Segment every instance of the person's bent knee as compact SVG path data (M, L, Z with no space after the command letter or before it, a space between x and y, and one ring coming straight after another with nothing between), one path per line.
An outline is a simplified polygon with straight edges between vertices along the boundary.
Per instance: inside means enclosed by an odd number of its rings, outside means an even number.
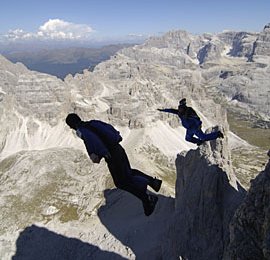
M120 189L124 190L128 189L131 185L131 183L125 182L126 183L120 182L114 185L116 186L116 187Z
M116 188L123 189L124 185L125 184L119 183L114 183L116 187Z
M187 141L191 141L192 139L192 137L190 136L185 136L185 140Z
M198 136L200 140L205 141L207 140L206 136L204 135L200 135Z

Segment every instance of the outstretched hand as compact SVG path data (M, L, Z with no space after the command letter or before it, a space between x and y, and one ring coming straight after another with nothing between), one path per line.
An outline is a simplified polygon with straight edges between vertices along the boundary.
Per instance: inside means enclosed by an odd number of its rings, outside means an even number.
M101 160L101 158L97 155L93 153L90 154L90 159L91 159L93 163L95 163L99 164Z
M159 111L163 111L163 109L158 109L160 108L156 109Z

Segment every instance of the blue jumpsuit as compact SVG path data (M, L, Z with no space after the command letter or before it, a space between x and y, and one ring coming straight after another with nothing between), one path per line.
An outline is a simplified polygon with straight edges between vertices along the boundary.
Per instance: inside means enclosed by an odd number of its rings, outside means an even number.
M207 141L217 139L219 136L219 132L213 132L208 134L204 133L201 129L202 123L200 119L194 110L190 107L185 107L185 110L181 115L177 109L159 109L159 111L166 112L178 115L180 119L183 126L187 129L186 133L185 140L191 142L191 143L200 144L204 141ZM195 134L198 138L194 137Z
M94 133L85 127L80 125L77 130L77 134L82 138L86 147L88 154L94 153L100 157L100 159L104 157L116 187L129 192L137 197L144 203L148 203L147 187L153 180L153 178L136 169L132 169L125 151L120 144L116 144L113 146L107 147L100 138Z

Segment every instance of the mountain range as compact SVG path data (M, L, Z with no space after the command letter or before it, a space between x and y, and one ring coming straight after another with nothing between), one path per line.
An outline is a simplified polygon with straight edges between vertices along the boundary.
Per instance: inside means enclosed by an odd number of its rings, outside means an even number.
M1 259L75 259L170 259L227 259L238 254L236 249L241 238L234 230L240 230L245 238L245 229L233 218L235 211L242 218L250 215L242 213L251 208L242 206L251 181L261 172L268 172L269 167L264 171L270 140L269 132L270 68L270 26L266 25L261 32L224 32L217 34L194 35L184 31L171 31L160 37L152 37L142 44L121 49L107 60L100 63L91 71L86 68L82 73L66 76L63 80L55 76L30 70L21 63L13 63L0 55L0 123L0 190L1 196L0 253ZM65 124L65 116L71 112L78 113L85 121L93 118L112 123L121 133L123 140L122 145L126 150L132 166L163 180L157 208L149 218L145 217L140 203L129 194L115 189L104 161L98 165L94 165L89 161L83 144ZM203 130L221 129L225 136L224 140L211 141L199 147L185 141L185 131L175 116L159 112L158 108L177 108L179 100L185 96L187 103L195 109L203 122ZM253 234L252 239L259 241L257 247L260 255L267 254L267 226L260 231L260 240ZM256 214L265 217L258 211L267 209L268 202L257 209ZM267 191L256 188L264 198Z

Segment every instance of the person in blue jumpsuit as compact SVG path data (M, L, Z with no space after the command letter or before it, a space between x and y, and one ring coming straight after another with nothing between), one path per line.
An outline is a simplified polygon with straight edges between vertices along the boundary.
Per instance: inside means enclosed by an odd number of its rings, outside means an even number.
M142 201L145 215L148 216L152 214L155 208L158 198L156 195L147 194L147 188L148 184L154 191L158 192L161 186L162 181L156 178L151 177L136 169L132 169L125 151L123 147L117 142L112 145L103 140L99 133L90 128L86 125L91 121L87 122L82 121L80 117L74 113L70 113L66 118L66 123L71 129L75 130L77 135L83 140L88 154L93 163L100 163L101 159L104 158L106 162L116 187L126 191L134 195ZM103 122L102 128L109 124Z
M202 128L202 123L199 117L192 107L188 107L186 104L186 99L184 98L179 101L179 105L177 110L172 108L168 109L157 109L162 112L166 112L178 115L180 119L183 126L187 129L186 132L185 140L192 143L199 145L206 141L213 140L219 138L224 138L223 132L219 131L218 131L210 133L207 134L202 131L201 126Z

